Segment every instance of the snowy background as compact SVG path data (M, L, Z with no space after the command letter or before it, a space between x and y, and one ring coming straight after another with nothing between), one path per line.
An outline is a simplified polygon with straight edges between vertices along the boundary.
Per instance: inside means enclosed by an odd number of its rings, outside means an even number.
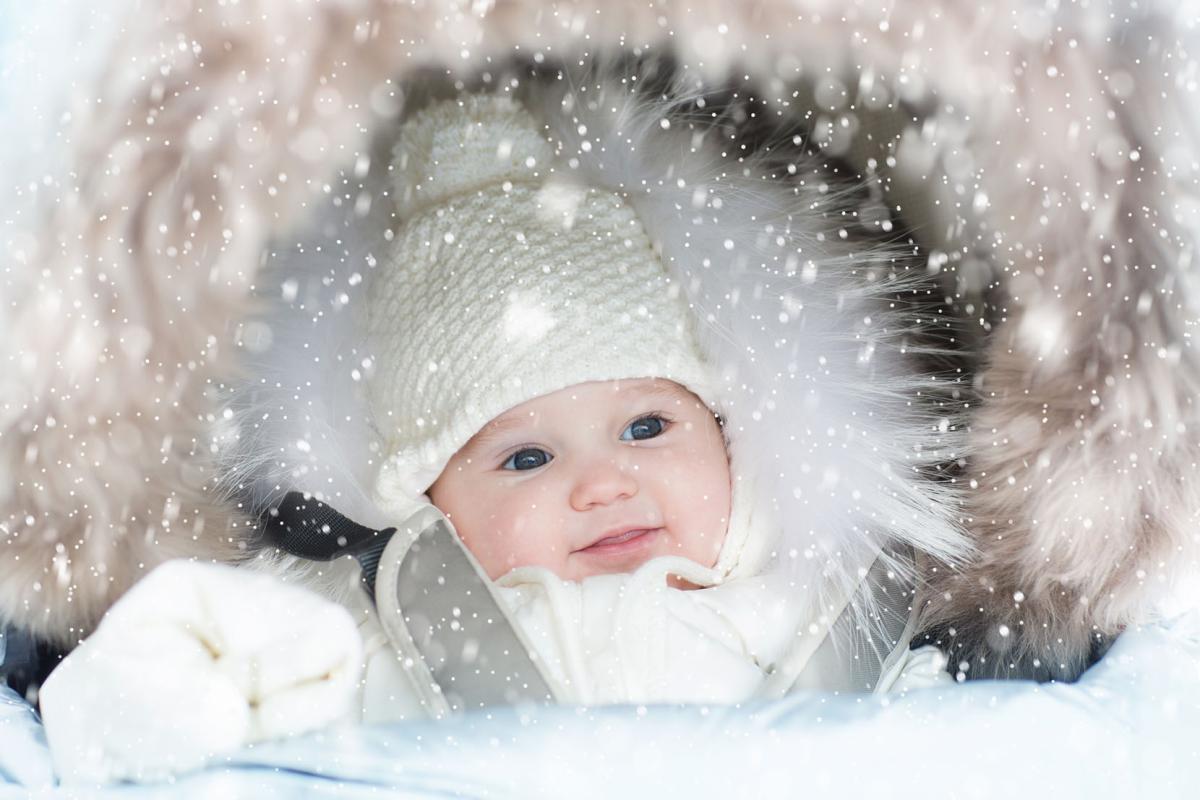
M1196 595L1181 595L1167 608L1166 620L1125 635L1106 659L1073 686L983 682L891 700L832 696L795 698L777 706L747 709L612 709L599 712L561 709L533 714L514 712L453 723L335 731L248 751L178 784L176 792L198 796L254 790L255 796L368 795L383 787L431 793L459 791L494 796L608 793L672 795L685 787L694 795L795 792L813 796L881 794L917 796L949 789L965 797L1040 794L1053 785L1055 796L1127 796L1155 790L1165 797L1183 796L1200 783L1196 733L1200 728L1200 631L1191 615ZM102 47L128 14L155 14L156 7L143 3L0 3L0 115L5 133L0 145L0 177L12 190L0 205L0 229L6 259L0 278L0 330L7 330L19 298L28 297L32 277L22 272L22 255L30 252L26 223L40 206L54 204L67 180L63 114L72 91L90 92L86 79L109 54ZM0 707L0 776L15 786L54 792L50 761L38 723L23 700L8 694ZM1200 23L1200 2L1186 2L1175 9L1180 39L1196 40ZM1200 71L1194 60L1166 79L1196 98ZM1183 225L1200 231L1200 203L1177 207ZM156 796L156 787L127 787L112 794ZM1200 118L1199 102L1179 112L1195 121ZM1196 171L1196 153L1182 153L1185 165ZM10 362L32 354L5 352Z

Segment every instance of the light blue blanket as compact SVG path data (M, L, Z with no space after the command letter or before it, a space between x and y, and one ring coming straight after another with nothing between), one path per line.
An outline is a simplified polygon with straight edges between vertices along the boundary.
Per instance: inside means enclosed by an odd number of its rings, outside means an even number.
M1039 685L1021 682L977 682L889 697L809 694L747 707L558 708L529 711L510 709L443 722L343 728L255 747L200 772L181 776L173 784L78 787L57 786L39 720L27 704L7 692L0 707L0 787L21 796L253 798L410 796L415 797L869 797L1118 797L1200 797L1200 613L1126 633L1102 661L1074 685Z

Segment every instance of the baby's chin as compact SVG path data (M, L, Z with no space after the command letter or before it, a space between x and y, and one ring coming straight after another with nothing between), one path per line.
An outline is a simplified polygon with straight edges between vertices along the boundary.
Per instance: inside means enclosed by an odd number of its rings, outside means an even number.
M603 575L622 574L630 574L646 563L657 558L667 557L665 553L644 560L628 569L614 570L594 570L583 573L576 571L556 571L555 575L564 580L577 583L587 579ZM678 575L667 574L666 582L669 587L680 590L691 590L704 588Z

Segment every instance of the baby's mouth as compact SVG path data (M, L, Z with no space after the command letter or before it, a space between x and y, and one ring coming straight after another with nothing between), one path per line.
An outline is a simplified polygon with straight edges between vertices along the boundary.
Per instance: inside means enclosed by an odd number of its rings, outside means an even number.
M662 529L658 528L641 528L632 529L613 535L606 536L574 552L579 553L602 555L615 555L633 551L649 544L654 540Z

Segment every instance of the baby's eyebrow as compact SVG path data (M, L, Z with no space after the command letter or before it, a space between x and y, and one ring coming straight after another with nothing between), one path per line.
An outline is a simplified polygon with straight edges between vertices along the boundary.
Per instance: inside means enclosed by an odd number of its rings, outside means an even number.
M684 388L674 384L668 383L655 383L638 389L638 393L647 398L652 398L676 400L681 400L689 397L689 392Z
M690 400L699 400L687 389L677 384L663 381L637 387L631 398L634 402L652 402L668 403L675 405Z
M528 424L529 419L518 416L511 416L498 418L489 422L464 445L463 449L470 449L474 450L486 447L496 440L502 437L505 433Z

